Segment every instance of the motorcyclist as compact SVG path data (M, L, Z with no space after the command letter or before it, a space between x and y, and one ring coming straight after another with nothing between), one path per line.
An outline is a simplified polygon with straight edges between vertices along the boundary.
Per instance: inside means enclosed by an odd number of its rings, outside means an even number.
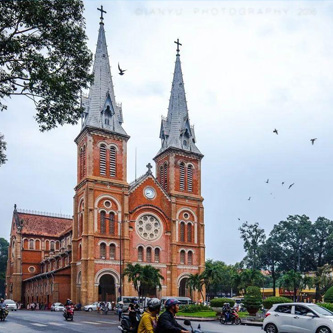
M129 318L131 323L131 327L136 327L137 325L137 321L136 316L137 312L136 312L134 304L130 303L128 308L129 312Z
M160 299L155 298L151 298L148 302L146 311L144 312L140 321L138 329L138 333L152 333L155 331L157 324L157 317L160 311L161 303ZM158 331L156 330L156 332L160 332Z
M6 304L5 306L4 300L2 297L0 300L0 314L3 319L0 320L3 320L8 314L8 310L6 308Z
M73 303L69 298L66 300L65 307L68 306L72 306L73 304Z
M229 321L231 312L230 309L230 304L228 303L224 303L223 307L222 308L222 315L226 316L225 317L225 320L226 322Z
M183 327L179 324L177 322L175 319L175 315L179 310L179 306L180 302L176 299L171 298L166 301L164 305L165 305L166 311L159 317L157 325L156 332L161 333L190 333L187 329Z

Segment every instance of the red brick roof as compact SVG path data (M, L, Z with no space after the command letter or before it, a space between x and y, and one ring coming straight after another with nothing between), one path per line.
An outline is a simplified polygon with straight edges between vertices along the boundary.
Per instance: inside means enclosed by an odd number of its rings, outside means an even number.
M56 217L47 216L39 215L24 213L18 213L20 220L23 220L22 234L31 234L47 236L54 237L58 237L62 234L66 233L71 229L73 220L72 219Z

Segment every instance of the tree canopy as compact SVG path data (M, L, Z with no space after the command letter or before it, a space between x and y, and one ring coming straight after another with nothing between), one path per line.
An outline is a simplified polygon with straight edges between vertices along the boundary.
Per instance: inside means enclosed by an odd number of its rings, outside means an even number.
M3 238L0 238L0 295L3 296L4 294L4 288L6 273L7 262L8 254L8 250L9 244L7 240Z
M85 22L83 15L83 2L79 0L27 0L23 1L15 0L0 1L1 18L0 23L0 110L8 109L5 99L18 95L25 96L34 102L36 109L35 118L41 131L49 130L65 123L76 124L81 115L82 109L79 96L81 88L87 88L93 77L89 73L92 57L86 43Z

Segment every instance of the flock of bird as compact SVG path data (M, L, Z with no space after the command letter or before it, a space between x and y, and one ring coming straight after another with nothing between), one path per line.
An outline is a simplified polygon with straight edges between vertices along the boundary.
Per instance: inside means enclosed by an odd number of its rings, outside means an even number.
M318 138L313 138L311 139L310 140L311 144L314 145L314 144L317 139ZM279 134L278 130L276 128L273 130L273 134L274 132L277 136ZM288 190L292 188L295 184L296 183L293 183L288 186ZM250 201L252 197L251 196L246 200ZM269 179L267 179L265 183L269 184L267 183L269 183ZM281 184L283 186L285 184L284 180ZM271 195L273 194L271 193L270 193Z

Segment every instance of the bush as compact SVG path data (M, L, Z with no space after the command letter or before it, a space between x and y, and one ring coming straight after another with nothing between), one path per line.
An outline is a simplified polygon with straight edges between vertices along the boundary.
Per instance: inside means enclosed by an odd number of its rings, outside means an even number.
M213 307L223 307L224 302L225 303L229 303L231 307L233 307L235 303L235 301L231 299L227 298L215 298L210 300L210 306Z
M250 314L256 312L261 307L262 303L262 298L260 290L260 288L255 286L249 286L246 290L246 295L245 293L243 304Z
M265 309L270 309L274 304L281 303L291 303L292 301L291 299L284 297L276 297L272 296L274 297L269 297L264 300L263 299L263 304Z
M333 312L333 304L331 303L317 303L318 306L325 308L330 311Z
M210 307L200 304L196 305L186 305L180 306L180 311L186 313L204 312L208 312L212 311Z
M333 303L333 287L330 287L326 292L324 296L324 299L325 303Z

